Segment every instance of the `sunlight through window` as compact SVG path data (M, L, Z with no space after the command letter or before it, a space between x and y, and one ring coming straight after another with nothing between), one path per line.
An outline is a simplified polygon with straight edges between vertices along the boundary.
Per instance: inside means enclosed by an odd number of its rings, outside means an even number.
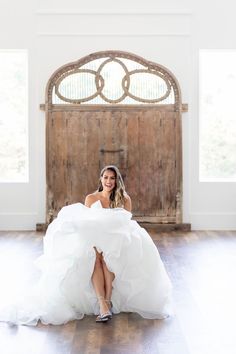
M200 142L200 181L236 181L236 107L235 103L236 91L236 50L201 50L200 53Z
M26 50L0 50L0 136L0 182L28 182L28 55Z

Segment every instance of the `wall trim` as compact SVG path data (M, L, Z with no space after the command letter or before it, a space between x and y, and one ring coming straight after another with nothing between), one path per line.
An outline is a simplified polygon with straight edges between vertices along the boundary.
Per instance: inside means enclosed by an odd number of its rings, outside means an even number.
M39 214L36 212L0 212L0 217L3 216L34 216Z
M44 9L36 11L36 15L38 16L47 15L68 15L72 16L77 15L82 15L80 16L86 15L97 16L104 15L108 16L113 15L119 16L130 15L157 16L167 15L176 16L174 15L180 16L185 15L190 16L193 14L192 11L187 9L183 10L163 10L155 11L157 10L152 11L132 10L126 10L128 11L120 10L116 11L112 10L92 10L94 11L88 10L84 10L80 11L71 9L72 10L65 10Z
M189 214L190 220L192 226L192 230L236 230L236 213L234 212L193 212Z
M236 212L190 212L190 215L195 216L228 216L226 215L231 216L235 216L236 218Z
M0 215L0 230L3 231L8 231L35 230L36 228L36 224L40 219L38 213L34 212L1 212Z
M61 32L57 32L53 33L49 32L39 32L38 31L37 36L43 37L47 36L60 37L66 36L67 37L89 37L87 36L96 37L191 37L190 33L139 33L96 33L79 33L73 32L69 33Z

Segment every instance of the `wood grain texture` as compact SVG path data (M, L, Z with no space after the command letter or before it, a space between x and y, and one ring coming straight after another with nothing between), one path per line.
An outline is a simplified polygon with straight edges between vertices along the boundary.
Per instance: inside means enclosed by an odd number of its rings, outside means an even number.
M177 205L176 201L178 191L181 208L182 195L181 146L177 146L176 140L177 132L181 123L178 117L180 113L146 109L141 110L125 111L121 110L81 111L51 111L48 116L47 173L47 209L55 217L60 209L65 205L78 202L84 202L85 197L88 193L92 193L97 187L100 170L106 165L114 164L119 167L128 191L133 201L133 214L146 221L158 223L176 223ZM181 223L181 211L179 211L179 223Z
M140 180L139 176L140 166L139 152L140 148L139 141L139 111L130 111L127 115L126 111L122 114L126 114L127 118L127 168L128 178L126 178L126 187L127 191L132 197L132 205L133 211L135 215L142 215L140 207L141 206L140 187Z
M100 171L100 158L101 136L101 124L100 115L96 112L87 112L87 132L88 130L87 139L87 177L86 175L87 181L87 191L83 193L88 194L93 192L97 189Z
M96 111L101 110L101 105L95 104L88 104L84 105L70 104L71 105L65 104L51 104L50 106L50 110L57 111L73 111L71 110L80 111ZM160 111L175 112L176 112L176 107L171 104L158 104L158 108ZM120 110L120 105L116 104L106 104L102 105L102 107L103 112L104 111L112 109L113 111L118 110ZM134 105L132 104L122 104L122 109L128 111L133 111L134 107ZM188 104L183 104L179 106L179 112L188 112ZM148 106L145 104L137 104L135 107L136 110L142 110ZM149 111L150 110L156 110L157 106L156 104L148 104ZM39 108L43 111L47 111L47 108L45 104L40 104Z
M94 316L86 316L82 321L75 321L59 326L44 325L40 324L34 328L23 326L12 326L0 322L0 345L1 353L8 354L83 354L87 353L110 354L129 354L133 353L142 354L235 354L235 326L236 308L235 304L236 290L235 280L236 272L236 231L207 231L158 233L150 229L150 234L157 247L173 285L174 315L165 320L146 320L134 313L124 313L117 315L107 324L96 324ZM0 232L0 259L2 263L0 269L0 276L7 273L9 277L14 276L12 269L13 262L17 262L18 268L18 275L25 279L30 279L30 274L34 273L33 260L41 254L43 234L34 232Z

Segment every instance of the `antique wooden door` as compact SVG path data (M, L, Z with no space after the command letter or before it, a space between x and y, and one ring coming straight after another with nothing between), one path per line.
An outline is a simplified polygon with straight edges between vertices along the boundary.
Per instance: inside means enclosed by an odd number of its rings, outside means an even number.
M109 51L95 53L76 62L65 65L53 74L49 81L46 92L46 105L42 108L46 109L47 189L47 224L55 217L60 209L65 205L78 202L84 202L85 196L97 189L100 170L106 165L113 164L119 168L123 176L127 192L132 197L133 213L137 220L159 223L180 223L182 216L182 152L181 129L181 112L187 107L181 104L179 88L175 78L165 69L157 64L149 62L130 53ZM113 65L112 70L120 65L125 74L122 80L122 88L124 92L120 98L106 98L105 78L110 76L103 70L106 65ZM85 75L95 75L95 85L96 92L87 98L75 98L86 79L91 88L91 82ZM145 79L152 88L145 86L137 88L144 74ZM148 94L153 96L153 90L161 93L161 98L146 98ZM149 74L160 80L155 84L149 79ZM132 88L132 79L135 75L139 76ZM143 91L146 95L143 99L137 96ZM131 59L135 62L135 68L130 65ZM82 80L78 79L79 75L84 75ZM75 91L73 84L78 86ZM95 64L90 63L94 60Z

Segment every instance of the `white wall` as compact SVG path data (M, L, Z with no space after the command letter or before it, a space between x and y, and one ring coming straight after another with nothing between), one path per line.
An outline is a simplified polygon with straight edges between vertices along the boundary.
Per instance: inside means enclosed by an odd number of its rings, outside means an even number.
M0 23L0 48L27 48L29 52L29 74L30 78L29 89L29 106L30 180L29 184L0 184L1 203L0 208L0 229L34 229L37 222L45 222L45 129L44 112L39 111L39 104L44 102L44 93L48 78L58 67L95 51L111 49L129 51L161 64L170 69L178 79L182 90L183 102L189 104L189 112L183 115L183 150L184 214L184 222L191 222L193 229L236 229L236 183L200 183L198 177L198 127L199 123L198 100L198 48L232 48L236 47L234 17L236 7L232 0L218 6L213 0L186 1L162 0L157 2L153 0L142 2L121 0L117 2L102 0L98 3L90 0L85 2L74 0L41 0L40 2L24 0L18 3L1 0Z

